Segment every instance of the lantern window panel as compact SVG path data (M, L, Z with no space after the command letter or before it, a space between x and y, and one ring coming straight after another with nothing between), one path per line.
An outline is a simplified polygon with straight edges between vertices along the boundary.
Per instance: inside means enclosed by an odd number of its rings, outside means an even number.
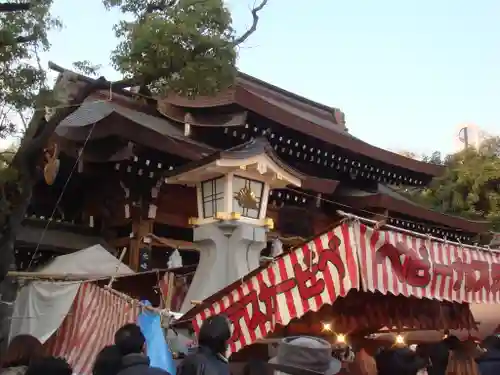
M203 218L210 218L215 216L217 212L221 212L224 211L224 178L218 178L202 182L201 186L202 190L202 198Z
M238 176L234 176L232 184L233 188L233 211L239 213L244 217L254 219L258 219L260 213L262 196L264 188L264 183L260 181L245 178Z

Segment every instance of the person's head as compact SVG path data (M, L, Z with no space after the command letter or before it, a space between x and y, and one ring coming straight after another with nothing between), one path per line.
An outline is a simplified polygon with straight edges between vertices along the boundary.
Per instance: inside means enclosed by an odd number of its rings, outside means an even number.
M123 355L136 354L143 353L145 346L145 338L138 325L131 323L123 326L119 329L117 331L114 338L115 344L119 351Z
M330 342L318 337L306 336L296 336L282 339L279 345L276 356L269 359L268 364L273 371L274 369L274 375L337 375L342 368L342 363L337 359L332 356L332 348Z
M7 352L1 364L2 369L3 368L22 366L28 366L34 360L41 358L43 355L43 347L39 340L30 335L18 335L11 341L8 347Z
M459 338L453 335L448 335L443 341L447 346L450 350L455 350L461 347L461 342Z
M243 375L270 375L271 373L270 369L266 362L259 360L252 359L254 360L249 360L246 364L243 369Z
M230 320L223 314L218 314L205 319L200 329L198 336L198 342L200 346L209 348L216 353L224 354L227 349L227 343L231 336Z
M50 357L46 357L33 361L29 366L25 375L72 375L73 371L71 367L66 360L62 358Z
M380 375L391 375L395 374L402 375L416 375L419 370L425 368L426 364L425 360L416 355L416 353L407 348L392 348L381 351L375 358L377 369L377 373Z
M103 348L98 354L95 361L92 371L93 375L115 375L121 370L122 357L121 353L116 345L111 345Z
M429 344L426 351L427 356L430 364L428 368L428 375L444 375L448 366L449 360L450 346L456 347L455 339L451 339L451 343L445 340L435 343Z

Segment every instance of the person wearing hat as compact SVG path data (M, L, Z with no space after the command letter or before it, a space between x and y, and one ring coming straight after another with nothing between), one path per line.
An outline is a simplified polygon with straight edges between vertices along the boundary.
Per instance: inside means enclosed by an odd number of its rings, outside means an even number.
M268 363L271 369L278 372L293 375L334 375L339 373L342 367L341 362L332 356L332 348L329 342L320 338L307 336L297 336L283 339L280 343L278 349L277 356L270 359Z

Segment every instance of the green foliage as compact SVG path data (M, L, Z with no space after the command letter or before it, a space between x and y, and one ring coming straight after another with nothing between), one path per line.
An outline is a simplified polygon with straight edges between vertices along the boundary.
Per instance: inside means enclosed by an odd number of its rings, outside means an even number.
M236 50L238 42L235 36L230 13L222 0L186 0L168 1L120 0L103 0L107 7L118 7L125 13L132 14L134 18L132 22L122 21L114 27L120 42L112 54L112 61L116 69L126 77L140 77L139 85L147 85L153 94L164 94L168 92L174 92L189 96L214 94L220 90L226 88L234 82L236 71L235 65L237 54Z
M37 0L28 3L24 0L11 0L11 9L2 8L0 15L0 138L4 139L10 136L17 135L20 129L22 134L28 127L28 118L32 115L39 92L46 87L46 72L41 66L38 53L47 50L50 46L47 36L48 30L61 27L61 22L50 15L51 0ZM0 152L0 225L5 238L5 226L15 206L19 204L22 199L21 174L25 172L17 169L12 164L16 149L11 148Z
M79 61L72 63L73 67L76 71L80 72L85 75L95 77L99 75L99 72L102 67L101 65L92 64L89 60L82 60L84 61Z
M15 130L18 120L24 121L24 117L19 119L18 115L32 107L36 96L41 88L45 87L46 79L46 74L40 65L38 52L47 50L50 46L46 33L51 29L61 27L61 22L50 15L50 7L53 0L38 0L32 2L28 10L21 11L5 12L0 13L0 102L2 106L2 116L0 124L0 137L4 137ZM9 2L21 4L27 1L15 0Z
M424 155L421 160L427 163L435 164L439 165L443 165L444 161L443 161L441 152L437 151L434 151L430 156Z
M446 166L445 174L432 182L429 187L420 191L409 192L410 197L418 203L426 205L441 212L465 217L471 219L490 220L495 230L500 231L500 138L493 138L484 142L478 150L470 148L455 154L450 155L441 161L436 154L427 160L439 161Z

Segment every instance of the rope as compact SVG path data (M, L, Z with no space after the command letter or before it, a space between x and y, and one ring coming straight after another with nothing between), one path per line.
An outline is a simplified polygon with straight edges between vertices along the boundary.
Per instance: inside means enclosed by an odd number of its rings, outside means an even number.
M478 251L478 249L494 253L500 253L500 250L495 250L484 247L480 247L476 245L470 245L462 244L460 241L456 242L449 241L441 238L432 236L429 234L424 234L390 225L384 225L389 229L400 232L410 234L410 235L426 239L430 241L440 242L446 244L450 244L456 246L460 248L469 248ZM375 220L369 219L352 214L348 213L338 210L337 212L338 214L347 218L351 218L371 224L375 224L378 222Z
M319 196L319 200L332 204L345 208L350 209L356 210L370 215L377 216L381 213L364 209L353 207L347 204L339 202L334 200L328 199ZM389 219L397 220L408 224L423 225L423 224L416 221L405 219L401 219L401 218L388 215L384 216ZM297 190L293 188L287 187L286 189L301 195L316 199L318 199L317 196L309 193ZM436 225L433 225L435 228L447 231L451 228ZM462 232L464 231L458 230Z
M35 258L38 253L40 246L51 223L59 205L66 190L73 175L75 170L76 170L84 151L87 144L92 134L97 122L95 122L89 132L75 162L69 175L65 182L62 190L58 197L51 214L40 236L38 243L28 265L28 269L30 268Z
M65 285L89 283L112 279L110 278L118 279L137 276L161 272L169 272L176 273L173 271L179 271L179 268L164 268L158 269L138 272L130 274L125 274L117 275L117 274L86 278L69 280L67 278L74 276L72 275L43 275L36 272L30 273L29 271L22 274L16 273L10 273L10 277L50 283L60 283ZM184 277L193 274L195 271L185 273L176 275L176 277ZM77 276L82 277L82 275L74 275Z

